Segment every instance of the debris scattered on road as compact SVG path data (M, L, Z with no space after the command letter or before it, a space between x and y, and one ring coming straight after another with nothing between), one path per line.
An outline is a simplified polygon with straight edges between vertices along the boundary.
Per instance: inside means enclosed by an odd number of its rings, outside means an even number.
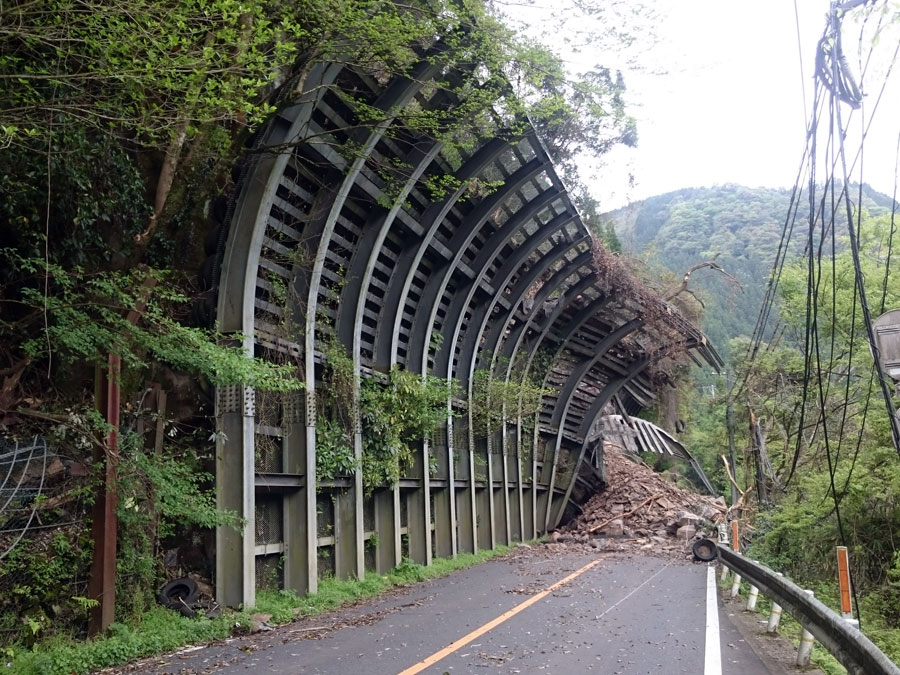
M591 497L583 507L583 512L572 522L560 530L551 534L548 547L561 547L579 545L606 551L631 551L668 557L689 559L693 557L691 546L694 541L703 537L715 539L715 523L723 519L727 509L723 499L710 497L679 487L647 466L636 462L619 452L608 448L605 453L607 480L605 489Z
M250 627L249 632L252 634L260 632L275 630L275 626L269 623L270 619L272 618L272 614L268 613L257 613L250 616Z

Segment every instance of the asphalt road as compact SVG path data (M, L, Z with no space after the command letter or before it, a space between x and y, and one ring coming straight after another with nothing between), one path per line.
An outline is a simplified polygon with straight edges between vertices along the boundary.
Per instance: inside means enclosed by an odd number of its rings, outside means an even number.
M582 673L615 674L766 675L770 673L738 632L717 600L721 656L707 657L707 566L635 556L547 552L540 546L433 581L418 584L357 607L313 618L269 632L137 665L137 672L193 674L299 673L388 675L423 673Z

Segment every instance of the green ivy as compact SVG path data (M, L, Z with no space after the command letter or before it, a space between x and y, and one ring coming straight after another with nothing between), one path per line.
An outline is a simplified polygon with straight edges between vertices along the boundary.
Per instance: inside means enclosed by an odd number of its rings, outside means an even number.
M422 376L395 367L391 372L386 382L368 378L361 385L360 413L363 431L363 483L368 493L380 486L394 484L414 465L413 444L432 436L448 419L448 402L456 387L455 382L430 375Z
M354 452L352 436L340 422L328 417L322 417L317 420L316 431L316 474L317 480L329 480L342 476L352 475L358 466Z
M528 418L540 411L542 398L551 391L534 383L534 378L525 378L520 371L515 363L508 381L505 376L494 376L490 369L480 369L475 371L473 380L471 405L475 436L485 437L502 428L503 424L518 417ZM495 367L496 372L505 373L508 359L498 359L498 363Z

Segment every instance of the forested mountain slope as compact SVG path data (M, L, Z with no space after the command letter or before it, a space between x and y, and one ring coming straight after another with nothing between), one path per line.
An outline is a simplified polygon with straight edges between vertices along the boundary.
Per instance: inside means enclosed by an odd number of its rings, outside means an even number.
M730 338L752 333L772 264L778 248L791 200L790 189L752 188L730 184L715 187L687 188L652 197L604 215L604 224L612 223L625 253L645 260L651 268L659 266L673 274L672 282L678 284L683 274L697 263L713 259L740 283L743 292L724 276L708 269L700 270L691 278L690 287L704 301L704 328L716 347L725 354ZM795 255L803 251L808 226L808 199L804 191L789 250ZM891 198L863 186L863 205L870 215L876 216L890 211ZM859 191L854 186L850 198L855 202ZM839 217L838 234L844 231Z

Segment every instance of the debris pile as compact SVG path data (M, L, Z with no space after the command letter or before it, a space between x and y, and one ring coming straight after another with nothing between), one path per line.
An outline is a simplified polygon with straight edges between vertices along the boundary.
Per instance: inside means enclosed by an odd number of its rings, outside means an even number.
M551 537L551 542L584 544L606 550L639 551L674 557L692 558L691 543L702 536L716 540L715 523L723 521L726 511L725 499L706 496L681 488L645 465L636 463L617 451L608 448L605 454L607 485L603 491L591 497L583 507L583 512L562 530Z
M179 612L186 617L204 616L208 618L215 618L221 614L221 608L213 597L214 590L208 581L196 574L192 573L187 576L170 580L160 589L158 600L161 605Z

